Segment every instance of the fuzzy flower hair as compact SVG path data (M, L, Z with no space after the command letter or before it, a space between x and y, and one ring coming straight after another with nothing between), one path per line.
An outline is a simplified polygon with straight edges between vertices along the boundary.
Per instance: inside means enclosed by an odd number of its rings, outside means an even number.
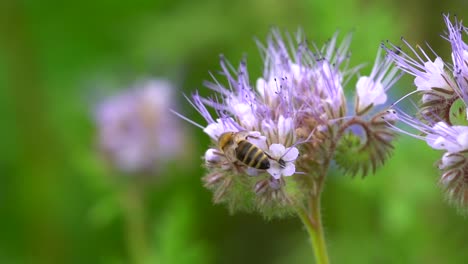
M265 45L259 43L264 63L264 73L251 84L245 59L236 69L221 56L221 73L227 81L227 85L213 77L214 81L204 83L213 93L208 97L203 97L196 93L189 100L192 105L207 122L205 127L179 114L179 116L200 127L213 140L213 146L206 151L204 159L209 172L204 178L205 186L213 191L215 203L226 202L232 210L239 209L256 210L268 216L294 212L294 207L303 205L305 197L317 191L317 180L333 159L346 172L353 174L360 172L364 175L380 166L388 155L394 135L386 123L392 121L386 111L378 112L377 106L386 103L388 90L399 76L388 59L379 55L370 76L361 76L356 85L355 105L348 103L343 90L351 78L357 74L359 67L348 68L350 35L339 44L337 34L321 48L312 44L312 50L299 32L295 40L289 34L285 40L279 30L273 30ZM243 136L235 140L233 154L229 156L219 137L228 131ZM255 153L257 158L264 157L260 152L264 152L269 161L268 169L257 169L246 154ZM239 140L246 141L255 146L259 151L243 149ZM361 127L360 133L355 133L351 127ZM355 112L347 117L347 110L355 108Z
M439 168L442 173L440 184L445 191L449 201L465 212L468 208L468 126L467 117L468 95L468 46L463 40L468 31L457 18L451 19L449 15L444 15L444 19L447 29L442 37L448 41L451 46L451 61L444 60L431 49L432 55L427 54L421 47L412 48L405 40L404 42L409 48L412 53L406 53L401 49L391 44L386 50L398 67L409 74L414 76L414 83L416 90L403 97L402 99L414 94L421 94L421 104L417 108L417 112L414 116L399 109L398 118L404 124L408 125L412 130L396 128L396 130L426 141L431 148L445 151L439 163Z

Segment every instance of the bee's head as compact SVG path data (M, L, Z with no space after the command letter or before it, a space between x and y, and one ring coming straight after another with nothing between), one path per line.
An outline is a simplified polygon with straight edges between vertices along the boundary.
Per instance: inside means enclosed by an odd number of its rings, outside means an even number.
M226 132L222 134L221 134L218 140L218 144L220 149L223 150L228 146L233 144L234 142L234 136L235 132Z

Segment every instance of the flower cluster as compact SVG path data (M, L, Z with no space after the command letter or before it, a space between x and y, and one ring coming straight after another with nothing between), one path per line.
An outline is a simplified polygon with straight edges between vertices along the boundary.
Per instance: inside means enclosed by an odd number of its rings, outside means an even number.
M203 97L196 92L189 101L208 123L205 127L195 123L179 114L184 119L202 128L212 139L214 145L206 151L204 159L209 172L204 178L205 186L214 191L214 202L226 202L231 209L257 210L267 216L293 212L295 207L304 205L304 197L319 195L323 184L323 179L332 160L346 172L354 175L360 172L365 175L382 164L392 148L391 142L395 132L388 127L394 120L393 114L378 107L386 102L388 90L399 77L397 69L393 67L391 61L379 54L370 75L357 78L355 104L349 103L344 94L344 88L358 73L360 67L348 68L350 36L346 37L339 45L337 34L321 48L309 46L299 33L295 42L289 34L286 42L279 30L273 30L266 45L259 44L264 61L264 75L255 78L255 85L251 85L245 59L236 69L221 56L221 73L227 80L227 86L216 79L212 82L207 82L206 86L214 92L211 97ZM355 112L347 115L351 108Z
M423 140L432 148L445 151L439 163L439 168L442 172L440 183L445 191L450 202L462 209L468 209L468 126L466 109L468 104L468 45L461 39L468 33L468 29L456 18L452 21L449 15L445 15L444 18L447 30L443 37L451 44L451 60L445 61L431 49L432 55L427 53L420 47L412 48L405 40L404 42L410 49L412 54L405 53L399 48L393 45L387 48L388 55L393 59L400 69L414 76L414 83L416 90L408 95L415 94L421 94L421 103L415 116L398 109L399 120L413 128L416 132L395 128L398 130Z
M183 136L178 122L170 115L169 108L173 106L172 85L165 80L149 80L132 89L106 99L97 106L95 112L95 118L98 130L98 138L99 148L109 162L116 168L125 173L145 173L157 170L168 160L181 153Z

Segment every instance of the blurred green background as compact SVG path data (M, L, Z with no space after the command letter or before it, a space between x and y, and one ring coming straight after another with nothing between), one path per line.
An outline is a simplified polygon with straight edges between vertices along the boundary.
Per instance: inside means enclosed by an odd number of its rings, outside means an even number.
M445 58L450 58L449 47L438 35L444 30L441 12L457 13L462 19L468 4L462 0L436 2L391 0L380 1L354 0L347 1L263 0L217 1L159 0L113 1L1 0L0 5L0 263L133 263L126 241L131 235L120 201L126 182L110 172L99 157L96 146L96 128L92 118L92 107L103 95L116 92L144 77L165 77L177 84L181 112L202 123L182 98L182 93L190 93L197 89L206 94L201 82L210 78L208 72L219 70L218 57L221 52L234 64L247 53L251 79L261 73L263 66L253 37L263 41L273 25L292 32L301 26L311 41L321 44L338 30L343 33L353 31L351 64L371 63L382 39L398 43L401 35L414 44L427 42ZM466 219L445 203L437 184L439 174L434 164L440 155L421 142L400 136L393 156L383 169L365 179L344 177L334 172L325 187L323 213L330 256L333 263L467 263L468 233ZM186 125L191 144L186 148L186 158L175 161L164 171L164 176L147 186L144 199L145 241L150 263L314 263L305 231L297 219L265 221L259 216L243 214L230 215L225 206L212 206L211 193L202 187L201 178L204 172L200 159L209 142L202 130ZM391 93L394 100L413 87L407 77ZM369 72L370 66L361 72Z

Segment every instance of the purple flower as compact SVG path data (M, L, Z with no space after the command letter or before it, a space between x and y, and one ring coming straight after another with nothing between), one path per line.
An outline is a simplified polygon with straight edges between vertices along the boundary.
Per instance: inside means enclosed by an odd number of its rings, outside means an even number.
M299 154L298 149L294 147L286 149L283 145L279 144L272 144L269 148L269 152L272 157L278 159L284 159L284 165L280 165L279 163L275 163L271 165L269 169L267 170L275 179L279 179L283 176L292 176L295 172L295 166L294 162L297 158Z
M153 171L164 165L170 159L181 153L182 141L181 129L169 112L169 108L173 107L172 88L171 84L162 80L149 80L129 90L113 96L104 100L96 107L95 118L98 130L98 140L100 149L113 166L126 173L139 173Z
M422 103L417 110L416 117L399 110L398 116L400 121L415 130L404 129L395 127L396 130L425 141L431 148L446 151L439 162L439 169L443 172L440 182L450 201L463 210L468 209L468 127L467 116L468 94L468 46L462 39L468 32L461 22L455 18L453 22L447 14L443 17L447 27L446 34L442 36L450 43L452 50L452 63L446 63L430 49L436 59L432 59L420 46L414 49L406 42L405 43L413 53L414 58L393 45L386 49L389 55L401 69L414 76L415 91L403 97L402 99L419 92L422 96Z
M301 41L297 50L290 51L286 46L279 32L274 30L269 39L266 47L260 46L265 58L265 68L264 75L256 80L256 86L250 85L247 67L245 61L241 63L237 71L221 57L221 67L224 75L228 81L228 86L221 85L218 81L206 83L208 87L218 94L210 99L200 97L198 94L193 95L193 104L209 124L203 129L215 142L223 132L256 131L267 140L262 151L271 152L270 147L275 144L284 148L293 148L300 140L295 130L299 128L304 116L311 116L319 122L324 123L343 114L346 108L343 90L343 79L346 75L339 68L348 58L349 37L341 46L336 47L337 35L320 51L313 52L307 49ZM296 171L290 165L287 170L266 170L275 178L292 175ZM213 118L207 107L214 109L219 117ZM294 165L295 158L287 163ZM273 159L273 168L277 165Z
M221 56L221 73L226 79L226 84L217 79L204 83L214 93L209 97L203 97L196 93L189 100L192 105L206 120L207 125L200 125L178 113L185 120L201 128L213 140L213 145L205 153L205 164L209 172L204 178L205 185L214 191L214 202L227 201L231 208L237 208L243 199L249 211L253 207L269 214L271 210L265 208L282 208L290 211L303 201L303 197L318 190L313 187L319 173L323 173L335 156L341 138L351 139L357 152L365 152L357 162L340 159L353 168L345 171L367 173L383 163L391 148L390 142L393 138L393 132L387 130L387 122L381 122L382 112L373 117L363 116L376 106L386 103L387 92L399 76L389 60L379 56L370 75L361 77L357 85L356 106L356 116L347 116L347 109L352 109L344 94L343 88L358 71L359 67L349 68L349 45L352 38L346 37L339 45L337 33L321 49L314 45L312 50L299 32L296 43L289 34L286 42L278 30L273 30L265 45L258 43L264 60L264 70L262 76L255 77L251 84L245 59L236 69ZM226 142L223 137L228 131L252 144L256 148L228 150L224 149ZM365 127L366 135L356 140L347 135L353 134L351 126ZM268 160L269 165L260 170L251 160L255 157ZM340 149L348 153L352 152L345 141ZM240 142L232 141L231 145L238 147ZM359 144L361 140L373 142ZM253 191L256 196L248 195Z
M458 84L456 88L465 88L459 90L460 94L466 102L466 95L468 91L468 46L463 40L463 35L468 33L468 29L462 25L461 21L455 19L453 23L451 22L450 17L447 15L443 17L447 27L447 32L444 38L450 42L452 49L453 74Z
M398 73L398 69L392 67L392 61L387 56L383 61L379 51L374 66L369 76L361 76L358 80L356 87L357 100L356 107L356 113L360 114L364 113L373 106L381 105L387 102L387 95L386 93L402 75Z
M453 91L454 83L448 66L445 63L437 54L434 53L435 59L431 59L429 55L418 45L415 49L403 39L402 39L412 52L415 58L412 58L411 55L404 52L400 48L390 44L391 48L386 49L390 58L394 60L398 67L407 73L415 77L414 82L415 85L419 91L427 91L435 88L447 92Z

